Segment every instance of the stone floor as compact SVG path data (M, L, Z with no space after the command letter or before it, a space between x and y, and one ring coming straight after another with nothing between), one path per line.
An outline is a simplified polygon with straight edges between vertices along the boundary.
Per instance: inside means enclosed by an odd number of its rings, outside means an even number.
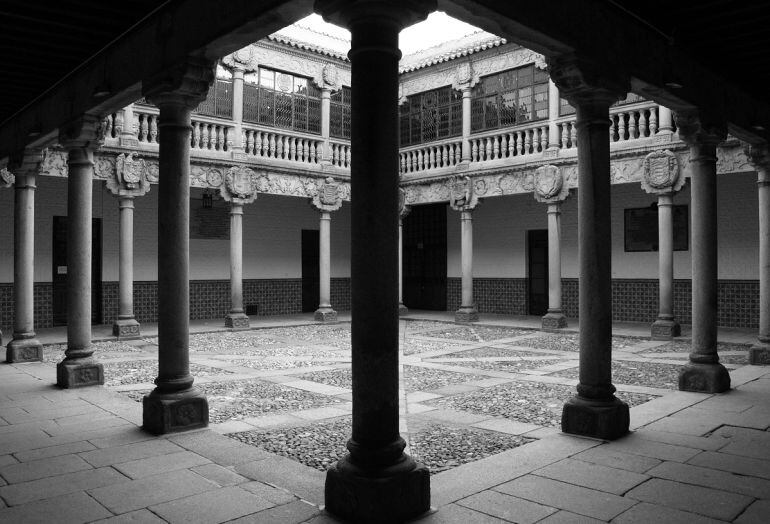
M411 454L431 468L432 503L438 510L420 522L762 522L770 522L770 368L746 365L746 349L755 336L747 330L720 330L720 354L730 372L734 389L723 396L676 392L676 371L687 358L687 342L659 343L644 338L649 326L634 324L615 325L613 341L613 380L620 396L631 405L632 434L610 443L564 435L558 429L561 406L574 390L578 355L575 329L559 334L540 333L538 318L483 316L480 325L462 326L451 323L452 314L414 312L401 324L401 429ZM54 387L54 363L61 359L64 330L42 330L39 337L47 344L44 364L0 365L0 522L229 522L336 522L322 511L324 468L343 454L350 429L349 324L317 325L307 316L253 318L253 331L231 333L219 327L219 321L192 323L191 370L211 403L211 429L155 438L140 431L142 394L151 388L157 367L156 327L145 324L143 340L117 343L102 327L94 328L97 352L105 367L106 387L62 391Z

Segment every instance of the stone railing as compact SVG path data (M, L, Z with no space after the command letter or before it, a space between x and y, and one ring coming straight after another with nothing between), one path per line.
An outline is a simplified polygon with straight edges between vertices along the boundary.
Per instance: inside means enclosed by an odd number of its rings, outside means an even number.
M518 156L529 155L542 152L548 147L548 121L541 121L536 123L531 123L501 130L496 130L492 132L474 134L470 136L471 162L478 162L496 160Z
M332 164L337 167L349 169L351 164L351 148L349 143L345 142L330 142L330 160Z
M462 143L461 139L458 138L426 145L418 145L401 148L399 153L400 161L400 173L410 173L454 166L460 163L462 150Z
M308 164L317 164L321 161L323 148L323 140L319 137L299 134L295 132L280 131L273 129L259 128L250 124L244 124L242 143L248 158L277 159Z

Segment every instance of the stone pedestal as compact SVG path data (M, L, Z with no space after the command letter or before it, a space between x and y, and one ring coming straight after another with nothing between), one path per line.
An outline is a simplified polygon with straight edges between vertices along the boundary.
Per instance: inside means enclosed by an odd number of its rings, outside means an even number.
M10 363L42 361L43 357L42 344L37 340L34 329L34 212L35 178L42 155L37 149L23 156L18 163L12 162L11 167L16 170L15 183L14 218L14 323L13 338L8 344L6 350L6 361Z
M190 58L185 62L169 67L160 77L146 79L143 83L143 95L159 108L158 261L158 342L159 374L155 380L156 388L143 399L143 429L158 434L203 427L208 424L208 407L205 397L194 388L189 366L189 191L191 112L204 98L214 78L214 64L200 58Z
M68 151L67 233L67 347L64 360L57 365L57 386L64 388L69 388L104 384L103 366L94 359L91 344L91 275L92 253L92 211L93 151L103 143L103 122L89 114L60 129L59 143Z
M717 262L718 258L717 241L717 204L716 153L717 145L726 138L726 125L719 117L693 111L675 114L680 137L690 146L691 194L692 323L692 350L689 357L691 362L679 372L679 390L712 393L724 392L730 388L729 373L719 361L717 349L718 296L717 289Z
M627 433L629 428L629 407L614 396L615 389L611 381L612 347L611 244L611 191L610 154L607 136L609 123L609 107L614 101L623 98L629 87L626 78L611 76L601 65L584 62L574 57L556 57L549 61L551 76L563 95L576 109L578 161L578 208L580 355L579 382L576 395L563 407L562 428L564 432L604 439L615 439Z
M388 2L317 0L314 9L330 21L348 27L352 34L350 51L352 100L351 147L356 156L351 168L351 259L352 435L346 446L350 452L327 472L325 491L326 510L343 520L354 522L381 523L401 522L415 518L429 510L430 499L428 471L403 453L405 443L399 434L398 217L398 60L398 34L401 28L424 18L436 5L423 6L422 2Z
M122 319L118 318L113 324L113 335L120 339L137 339L141 337L140 326L139 322L134 317Z

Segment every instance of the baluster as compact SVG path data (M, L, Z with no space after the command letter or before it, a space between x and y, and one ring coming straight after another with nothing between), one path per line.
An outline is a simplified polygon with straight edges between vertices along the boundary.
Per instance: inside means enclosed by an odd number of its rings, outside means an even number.
M450 165L450 160L451 144L446 144L442 146L442 162L444 167Z
M569 132L568 125L565 121L564 123L560 124L561 134L561 148L565 149L569 147Z
M158 125L158 116L152 116L149 122L149 141L152 143L157 143L158 128L157 123Z
M201 131L200 140L200 149L208 149L209 145L209 129L207 124L201 123L200 127Z
M351 161L351 147L346 145L345 150L345 167L350 167Z
M523 131L520 131L516 132L516 140L517 144L516 151L517 155L523 155L524 153L524 133Z
M571 122L570 125L571 148L575 148L577 147L578 137L577 131L576 122Z
M639 110L639 114L638 137L641 138L649 136L649 131L647 123L647 116L645 110Z
M147 119L149 115L140 115L139 124L138 140L142 142L146 141L146 137L148 126Z
M271 133L267 136L269 136L268 143L268 156L273 159L276 155L276 145L275 134Z
M476 161L478 161L478 140L473 140L471 141L472 147L472 156L471 160L475 162Z
M113 133L112 137L118 138L122 133L125 125L127 127L124 121L124 114L122 110L114 114Z
M268 133L264 132L259 132L259 156L263 157L267 157L269 153L269 142Z
M421 149L416 151L417 155L417 171L422 170L423 160L423 153Z
M492 137L492 159L498 159L500 156L500 150L499 137L495 136L496 137Z
M250 154L252 153L253 143L254 145L253 139L254 141L253 132L250 130L244 130L243 135L242 142L245 146L245 153Z
M539 148L540 152L545 151L548 147L548 130L547 126L541 126L540 129L540 135Z
M614 120L616 116L612 115L610 115L609 120L610 120L609 131L609 142L611 142L615 141L615 137L616 127L615 120Z
M651 136L657 133L658 129L657 107L650 108L649 123L649 135Z
M288 137L289 155L289 160L297 160L297 154L296 137Z
M317 143L314 141L309 141L308 148L308 162L313 163L317 163Z
M625 122L626 113L618 113L618 141L624 141L626 138L626 120Z
M637 138L639 136L637 128L636 117L637 111L633 111L628 114L629 119L628 124L628 140L632 140Z
M110 115L106 116L103 121L104 125L104 136L107 137L112 137L112 136L113 117L111 113Z
M528 154L531 152L532 146L532 130L525 130L523 131L524 137L524 154Z
M332 164L336 166L337 165L339 165L339 146L336 144L332 144Z
M218 126L218 150L223 151L227 150L228 143L227 136L227 132L225 126Z

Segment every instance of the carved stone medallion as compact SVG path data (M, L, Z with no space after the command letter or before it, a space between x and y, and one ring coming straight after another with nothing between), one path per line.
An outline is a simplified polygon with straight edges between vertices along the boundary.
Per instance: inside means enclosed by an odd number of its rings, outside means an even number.
M685 184L685 177L681 176L681 172L677 158L675 154L669 150L658 150L650 153L646 156L643 162L643 170L642 187L647 193L656 194L663 194L678 191Z
M6 188L10 187L14 184L15 180L14 174L10 172L7 168L4 167L0 169L0 187L4 187Z
M256 175L252 169L244 166L232 166L226 172L224 178L224 183L220 185L220 193L225 201L243 204L253 202L257 196L256 187Z
M329 212L338 210L342 204L342 198L339 190L341 185L331 177L327 177L323 182L319 184L317 193L312 200L313 205L319 210Z
M554 165L545 165L536 169L534 173L534 198L540 202L554 202L564 200L568 195L568 189L564 182L564 178L559 167Z
M143 196L150 188L150 184L148 174L148 168L145 160L137 157L137 154L133 152L122 153L115 158L115 169L105 177L107 187L115 196Z
M450 207L457 211L466 211L474 209L478 202L478 197L474 192L474 184L469 176L464 176L460 177L450 177L448 182L449 186L449 199Z

